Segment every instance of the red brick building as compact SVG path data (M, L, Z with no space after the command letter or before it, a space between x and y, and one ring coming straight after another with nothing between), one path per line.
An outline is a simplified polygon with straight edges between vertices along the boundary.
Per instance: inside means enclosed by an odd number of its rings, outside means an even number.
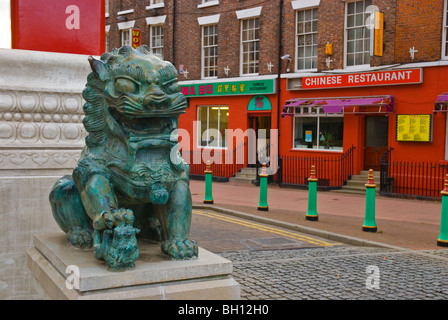
M178 70L183 92L189 99L189 109L179 120L179 126L190 133L189 139L183 139L182 149L194 152L208 153L216 160L220 154L235 157L237 149L245 148L244 163L239 166L215 166L216 175L231 177L242 167L255 163L252 151L247 149L253 140L259 143L258 149L278 147L278 151L270 154L279 159L275 179L285 184L306 185L310 164L316 164L321 187L338 188L353 175L367 169L382 170L381 191L390 194L412 194L424 197L438 197L448 162L447 108L443 93L448 91L447 0L426 1L408 0L274 0L268 1L240 0L175 0L109 1L106 17L108 49L132 42L132 28L141 31L141 44L145 44L174 64ZM277 129L264 137L259 130L242 140L233 138L231 130L240 129L247 134L249 129ZM193 164L191 168L199 173L204 168Z

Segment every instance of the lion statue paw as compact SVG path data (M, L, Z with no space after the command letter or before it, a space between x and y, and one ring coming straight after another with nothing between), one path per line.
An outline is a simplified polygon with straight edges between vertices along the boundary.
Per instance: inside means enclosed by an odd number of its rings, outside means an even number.
M161 248L163 253L167 255L173 259L178 260L192 259L197 258L198 254L198 246L196 242L192 240L168 240L163 243Z

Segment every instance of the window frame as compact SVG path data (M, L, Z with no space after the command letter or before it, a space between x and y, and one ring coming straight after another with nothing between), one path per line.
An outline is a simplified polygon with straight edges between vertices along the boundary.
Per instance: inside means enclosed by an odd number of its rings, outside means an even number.
M448 21L447 17L448 13L448 0L444 0L443 11L443 17L442 36L442 45L441 60L448 60L448 38L447 40L448 34Z
M109 0L105 0L105 16L106 18L110 16L109 12L110 8L110 4Z
M126 45L128 46L132 46L132 28L128 28L120 30L121 32L120 36L121 38L121 45L122 47ZM128 39L129 43L130 44L125 44L123 35L127 33L129 37Z
M298 34L298 24L299 12L304 12L309 11L318 10L318 6L313 6L315 7L308 7L295 10L295 64L295 72L310 72L317 71L318 58L318 54L317 50L318 46L318 41L317 41L315 45L313 43L312 47L316 46L316 57L315 55L316 62L316 66L317 67L308 69L304 68L305 69L299 69L299 59L298 55L299 37L301 35L312 34L314 37L314 34L318 40L318 31L318 30L315 32ZM319 17L317 20L317 25L319 22ZM312 18L311 23L314 21ZM305 59L307 58L306 56Z
M317 139L317 148L304 148L296 147L295 143L296 137L296 118L317 118L317 131L320 135L320 118L342 118L344 124L344 113L323 113L323 107L319 107L311 106L313 107L300 108L296 108L293 118L293 123L292 146L292 150L299 151L307 151L322 152L320 151L326 152L330 151L331 152L343 152L343 136L342 139L342 146L337 149L324 149L320 148L320 138ZM311 113L310 110L315 109L317 113ZM308 113L304 113L304 109L308 109ZM295 112L300 109L300 113Z
M150 25L149 26L150 30L149 35L149 47L152 53L156 54L160 54L158 52L154 52L154 50L161 50L162 54L161 52L162 57L164 57L164 24L152 24ZM161 41L162 45L160 46L153 46L153 41L154 37L153 37L156 27L157 29L160 28L161 30Z
M163 0L160 2L155 2L158 0L149 0L149 4L146 9L152 9L165 7L165 5L164 0Z
M259 75L260 59L259 60L260 50L260 17L258 16L252 16L254 17L245 18L240 20L240 76L255 76ZM257 43L257 51L252 51L254 52L258 52L258 60L256 66L257 72L253 73L244 73L244 68L245 65L244 60L244 55L245 53L244 48L244 44L246 43ZM258 39L254 39L248 40L243 41L243 27L245 22L248 21L252 20L256 20L257 19L258 21L258 28L255 28L254 27L254 31L258 29ZM251 64L252 62L256 60L249 60L247 64Z
M217 64L218 58L218 24L209 24L205 25L201 25L201 78L204 79L216 79L218 74L218 68ZM205 61L206 59L205 50L213 47L217 48L216 49L216 54L214 57L213 55L215 62L215 67L214 67L216 75L214 76L207 76L205 71L206 67L210 69L210 66L206 66ZM214 27L216 31L216 33L212 36L217 38L214 45L210 45L206 47L204 46L204 42L205 28L209 28L210 27ZM208 57L212 57L213 56L208 56Z
M209 138L209 134L210 126L209 128L210 116L210 110L213 108L218 108L218 127L211 129L216 129L220 134L220 123L221 125L220 116L220 112L221 108L227 108L225 109L228 113L230 109L228 105L201 105L197 107L197 128L196 147L200 149L216 149L227 150L228 145L227 138L226 134L218 136L218 139L224 140L224 146L222 146L222 140L218 140L217 146L209 146L211 145L202 146L201 121L200 116L200 112L201 108L207 108L207 119L206 123L207 141ZM227 122L227 128L223 130L227 133L228 127L228 120Z
M366 19L366 16L363 16L363 25L366 30L366 32L369 36L369 62L367 63L351 65L350 66L347 64L348 60L348 34L349 30L348 25L348 8L350 3L364 2L364 8L363 15L367 14L365 9L369 6L366 6L366 1L373 1L371 0L349 0L345 1L344 25L344 69L356 69L371 68L370 60L371 62L371 49L373 37L373 29L368 29L365 23ZM350 27L350 29L360 28L360 26L356 26L354 27ZM365 53L368 51L355 52L358 53ZM361 38L365 41L367 38ZM358 39L354 41L358 41Z
M213 6L221 4L219 0L201 0L201 3L197 5L197 8L201 8Z

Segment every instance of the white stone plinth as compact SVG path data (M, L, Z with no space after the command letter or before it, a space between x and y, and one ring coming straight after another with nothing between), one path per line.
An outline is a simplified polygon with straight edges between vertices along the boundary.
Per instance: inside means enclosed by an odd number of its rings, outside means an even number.
M118 272L108 271L104 263L95 259L93 255L93 250L79 250L71 246L67 241L64 233L49 233L34 236L34 247L28 250L28 266L34 277L36 290L46 299L162 299L191 300L212 299L217 300L240 299L240 286L232 277L232 262L202 248L199 248L199 257L193 260L175 261L161 254L160 245L138 240L140 256L134 269ZM79 278L77 278L74 268L79 268ZM74 285L78 288L69 288Z

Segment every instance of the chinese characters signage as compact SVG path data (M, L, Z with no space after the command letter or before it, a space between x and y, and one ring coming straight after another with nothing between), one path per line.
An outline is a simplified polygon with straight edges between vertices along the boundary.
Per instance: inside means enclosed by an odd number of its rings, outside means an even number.
M396 138L397 141L429 142L431 142L431 127L432 117L430 114L416 115L406 115L401 114L397 115Z
M416 69L396 70L352 74L332 75L326 76L306 77L302 78L302 89L322 89L337 88L352 87L375 86L389 85L412 84L422 83L422 77L423 73L421 68Z
M219 82L200 84L189 84L181 85L181 89L183 94L188 97L201 97L216 96L239 95L249 95L270 94L275 93L274 79L255 80L228 82Z
M248 111L270 111L271 109L271 104L269 100L266 96L262 95L259 95L252 97L248 105Z

